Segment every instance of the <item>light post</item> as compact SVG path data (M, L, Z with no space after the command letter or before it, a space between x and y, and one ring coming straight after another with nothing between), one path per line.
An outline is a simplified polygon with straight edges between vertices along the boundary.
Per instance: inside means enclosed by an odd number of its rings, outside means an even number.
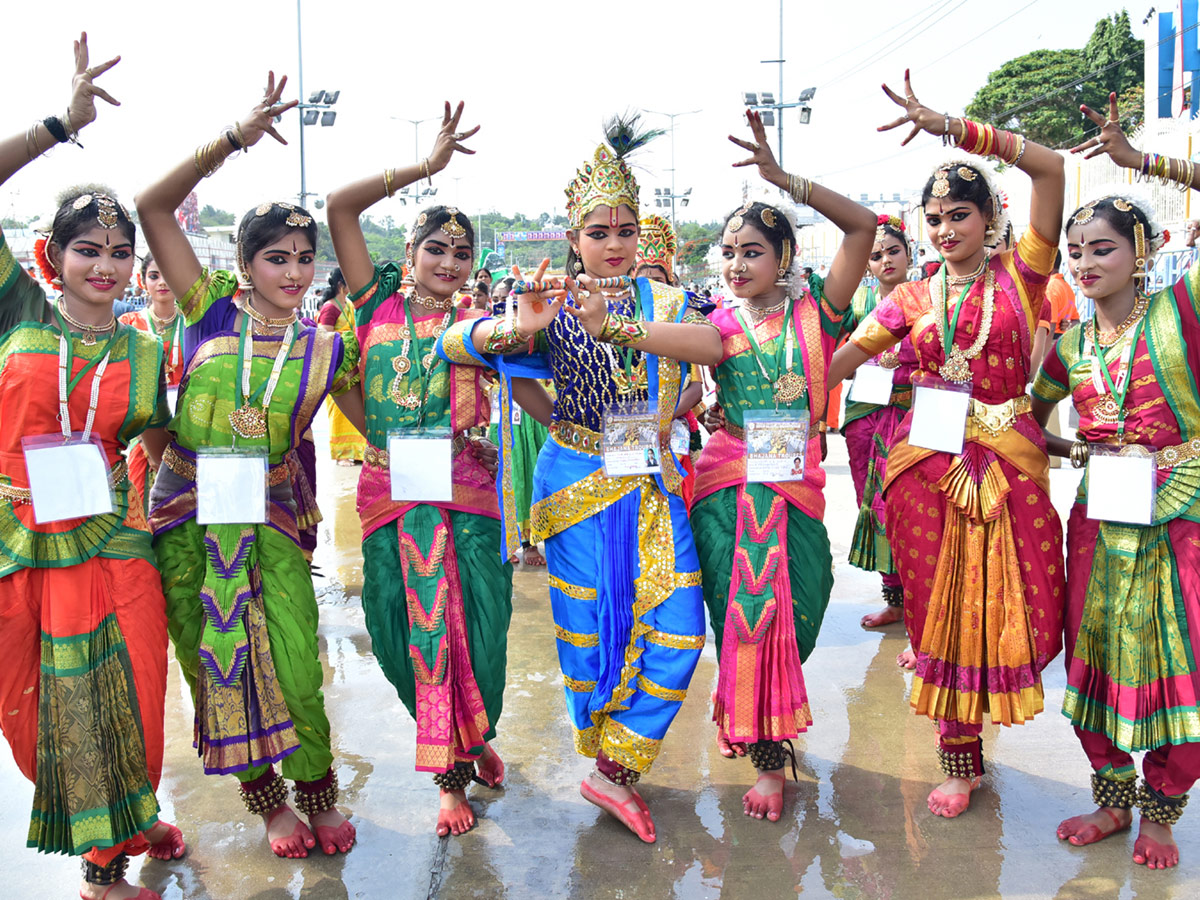
M685 207L689 204L692 188L689 187L681 193L676 194L673 189L659 188L654 189L655 196L654 201L656 207L671 207L672 227L675 228L674 217L675 202L679 200L679 205Z
M301 117L299 142L300 156L300 186L299 199L301 208L307 208L307 195L305 160L305 126L316 125L319 119L321 127L331 127L336 119L337 113L330 108L336 103L340 95L340 90L328 91L319 90L312 93L307 102L298 103L298 110ZM301 0L297 0L298 77L298 95L304 98L303 77L301 6Z
M675 184L675 163L674 140L674 121L676 117L698 113L703 110L698 109L684 112L672 113L646 109L645 112L668 117L670 121L671 169L671 187L669 196L670 200L671 214L670 218L673 229L675 226L675 207L674 202L676 197ZM685 193L690 194L690 189Z
M430 117L422 119L411 119L395 116L390 116L391 119L410 123L414 128L414 162L419 163L421 157L419 147L419 125L429 121L434 121L437 117Z
M783 65L786 61L783 57L783 0L779 0L779 51L777 59L760 61L764 64L775 64L779 66L779 83L778 90L779 102L775 102L775 95L767 90L760 95L754 92L744 92L744 102L747 107L766 111L762 117L764 126L770 127L778 116L778 145L777 162L784 168L783 145L783 122L781 110L800 106L799 120L801 124L809 124L811 117L811 109L808 105L815 94L816 88L808 88L801 93L796 103L783 103Z

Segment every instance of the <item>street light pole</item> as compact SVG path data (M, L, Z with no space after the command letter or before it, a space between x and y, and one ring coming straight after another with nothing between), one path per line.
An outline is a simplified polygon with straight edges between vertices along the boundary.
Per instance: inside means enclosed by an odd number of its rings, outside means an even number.
M395 116L390 116L391 119L408 122L414 126L414 162L419 163L421 158L419 148L419 125L429 121L433 121L436 117L430 117L422 119L411 119Z
M676 212L675 207L675 163L674 140L674 119L677 117L702 112L698 109L684 112L671 113L646 109L648 113L666 116L670 119L671 173L671 224L674 229Z
M301 208L307 209L306 196L307 198L305 162L305 128L301 112L299 127L300 134L299 139L300 161L300 188L299 199ZM302 38L301 25L301 0L296 0L297 18L298 62L298 96L303 100L305 96L303 86Z

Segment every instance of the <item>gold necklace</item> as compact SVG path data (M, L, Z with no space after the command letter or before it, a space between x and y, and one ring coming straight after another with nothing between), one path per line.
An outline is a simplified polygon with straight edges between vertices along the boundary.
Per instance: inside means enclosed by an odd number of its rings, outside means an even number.
M766 307L757 307L750 304L744 304L757 325L770 316L783 310L787 302L787 297L774 306Z
M454 302L453 297L447 297L439 299L431 296L421 296L414 290L407 298L408 303L415 303L424 306L428 309L443 312L452 310L454 307Z
M995 275L991 268L986 268L981 317L977 337L970 347L964 351L956 345L952 345L950 352L941 365L940 374L945 381L958 384L972 381L969 362L979 356L989 337L994 313ZM933 277L929 282L937 332L942 346L945 346L946 297L942 293L941 278ZM968 298L964 297L961 302L965 303Z
M1117 343L1123 336L1147 311L1149 304L1149 297L1144 294L1139 294L1132 309L1126 319L1112 331L1108 332L1101 331L1099 335L1094 334L1094 322L1085 323L1085 337L1102 347L1110 347Z
M297 310L292 310L288 316L277 318L271 318L264 315L254 307L248 298L241 306L244 313L254 322L264 327L275 329L286 328L298 320Z
M947 269L947 280L950 287L962 287L978 279L983 273L988 261L986 254L976 270L965 276L952 276Z
M151 308L147 309L148 314L157 330L162 330L170 327L175 322L178 317L178 309L176 306L173 312L169 318L160 318L155 314Z
M109 322L101 326L94 326L77 320L68 313L62 298L60 297L56 304L58 310L62 317L73 330L82 333L82 343L87 346L93 346L96 342L96 335L114 331L117 323L115 315L111 317Z

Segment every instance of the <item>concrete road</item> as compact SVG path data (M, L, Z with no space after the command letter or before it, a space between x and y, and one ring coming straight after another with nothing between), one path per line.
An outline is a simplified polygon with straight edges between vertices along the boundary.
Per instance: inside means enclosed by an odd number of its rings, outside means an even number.
M282 860L270 854L259 820L243 811L233 778L204 777L191 746L191 703L173 664L168 690L166 769L160 793L164 818L181 826L190 845L185 861L133 863L130 876L172 900L411 898L570 898L576 900L829 897L934 900L957 898L1179 898L1200 897L1200 808L1188 811L1177 830L1184 864L1173 872L1151 872L1130 862L1133 838L1128 832L1086 849L1060 844L1053 833L1061 818L1091 809L1088 765L1060 709L1065 679L1060 658L1047 672L1047 711L1029 726L985 731L988 777L965 816L949 822L928 813L924 797L941 778L934 753L932 725L907 710L910 676L894 664L905 642L899 626L871 633L858 627L860 616L880 606L878 578L844 564L856 513L843 440L830 438L828 522L838 570L833 597L816 651L804 668L815 724L798 742L800 783L789 784L784 818L777 823L747 819L740 798L754 779L750 762L724 760L715 751L708 699L717 677L711 636L683 707L643 792L655 815L659 843L645 846L578 795L578 782L590 766L574 753L565 713L544 569L517 572L504 714L495 746L509 767L504 790L469 789L480 823L468 836L438 840L434 833L438 795L428 776L413 771L414 726L374 661L358 600L361 585L360 532L354 505L356 470L321 463L320 498L325 515L318 558L327 707L332 721L342 801L358 827L359 844L345 857ZM0 898L72 898L77 863L23 849L32 787L19 776L6 749L0 752L0 796L7 797L0 823ZM1052 472L1055 502L1063 513L1072 496L1078 474L1068 469Z

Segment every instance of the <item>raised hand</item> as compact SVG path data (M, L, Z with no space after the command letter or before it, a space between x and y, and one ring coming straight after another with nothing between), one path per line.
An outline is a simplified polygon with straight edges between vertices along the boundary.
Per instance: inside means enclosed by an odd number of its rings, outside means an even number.
M480 129L478 125L464 132L457 131L464 108L464 102L460 101L452 113L450 102L445 101L442 125L435 140L434 148L428 157L429 174L443 170L448 165L455 151L470 155L476 152L464 146L461 142L473 136Z
M910 71L906 68L904 77L905 97L901 97L883 83L882 88L886 95L895 103L905 109L905 115L876 129L881 132L893 129L908 122L912 124L913 128L906 138L901 142L901 146L905 146L923 130L938 136L945 134L947 130L947 118L945 114L938 113L920 103L913 91L910 76Z
M540 291L531 291L518 294L514 291L517 303L515 323L518 331L524 335L531 335L544 329L555 319L563 305L566 290L558 286L560 282L552 280ZM532 280L534 282L542 282L550 261L547 257L541 262ZM519 281L524 280L520 267L513 264L511 271L512 276Z
M269 135L282 144L288 143L277 131L274 126L274 118L298 105L299 100L281 101L281 96L287 81L285 74L276 85L274 73L270 71L262 100L254 106L250 113L238 123L239 134L234 135L247 147L254 145L265 135Z
M1070 152L1074 154L1088 150L1084 159L1090 159L1103 154L1108 154L1117 164L1127 168L1138 168L1142 162L1142 154L1130 145L1128 139L1119 123L1118 117L1117 94L1110 92L1108 118L1106 119L1086 105L1081 105L1080 111L1095 124L1101 126L1099 134L1072 148Z
M770 183L782 187L786 182L786 175L778 164L770 147L760 113L754 110L746 110L747 121L752 132L753 140L749 141L730 135L729 140L736 145L752 153L749 158L733 163L733 167L757 166L761 177Z
M99 97L112 105L119 107L120 103L104 90L94 84L94 80L117 64L122 57L116 56L103 63L89 67L89 54L86 31L74 43L75 70L72 82L72 94L68 109L71 129L77 131L96 119L95 98Z

